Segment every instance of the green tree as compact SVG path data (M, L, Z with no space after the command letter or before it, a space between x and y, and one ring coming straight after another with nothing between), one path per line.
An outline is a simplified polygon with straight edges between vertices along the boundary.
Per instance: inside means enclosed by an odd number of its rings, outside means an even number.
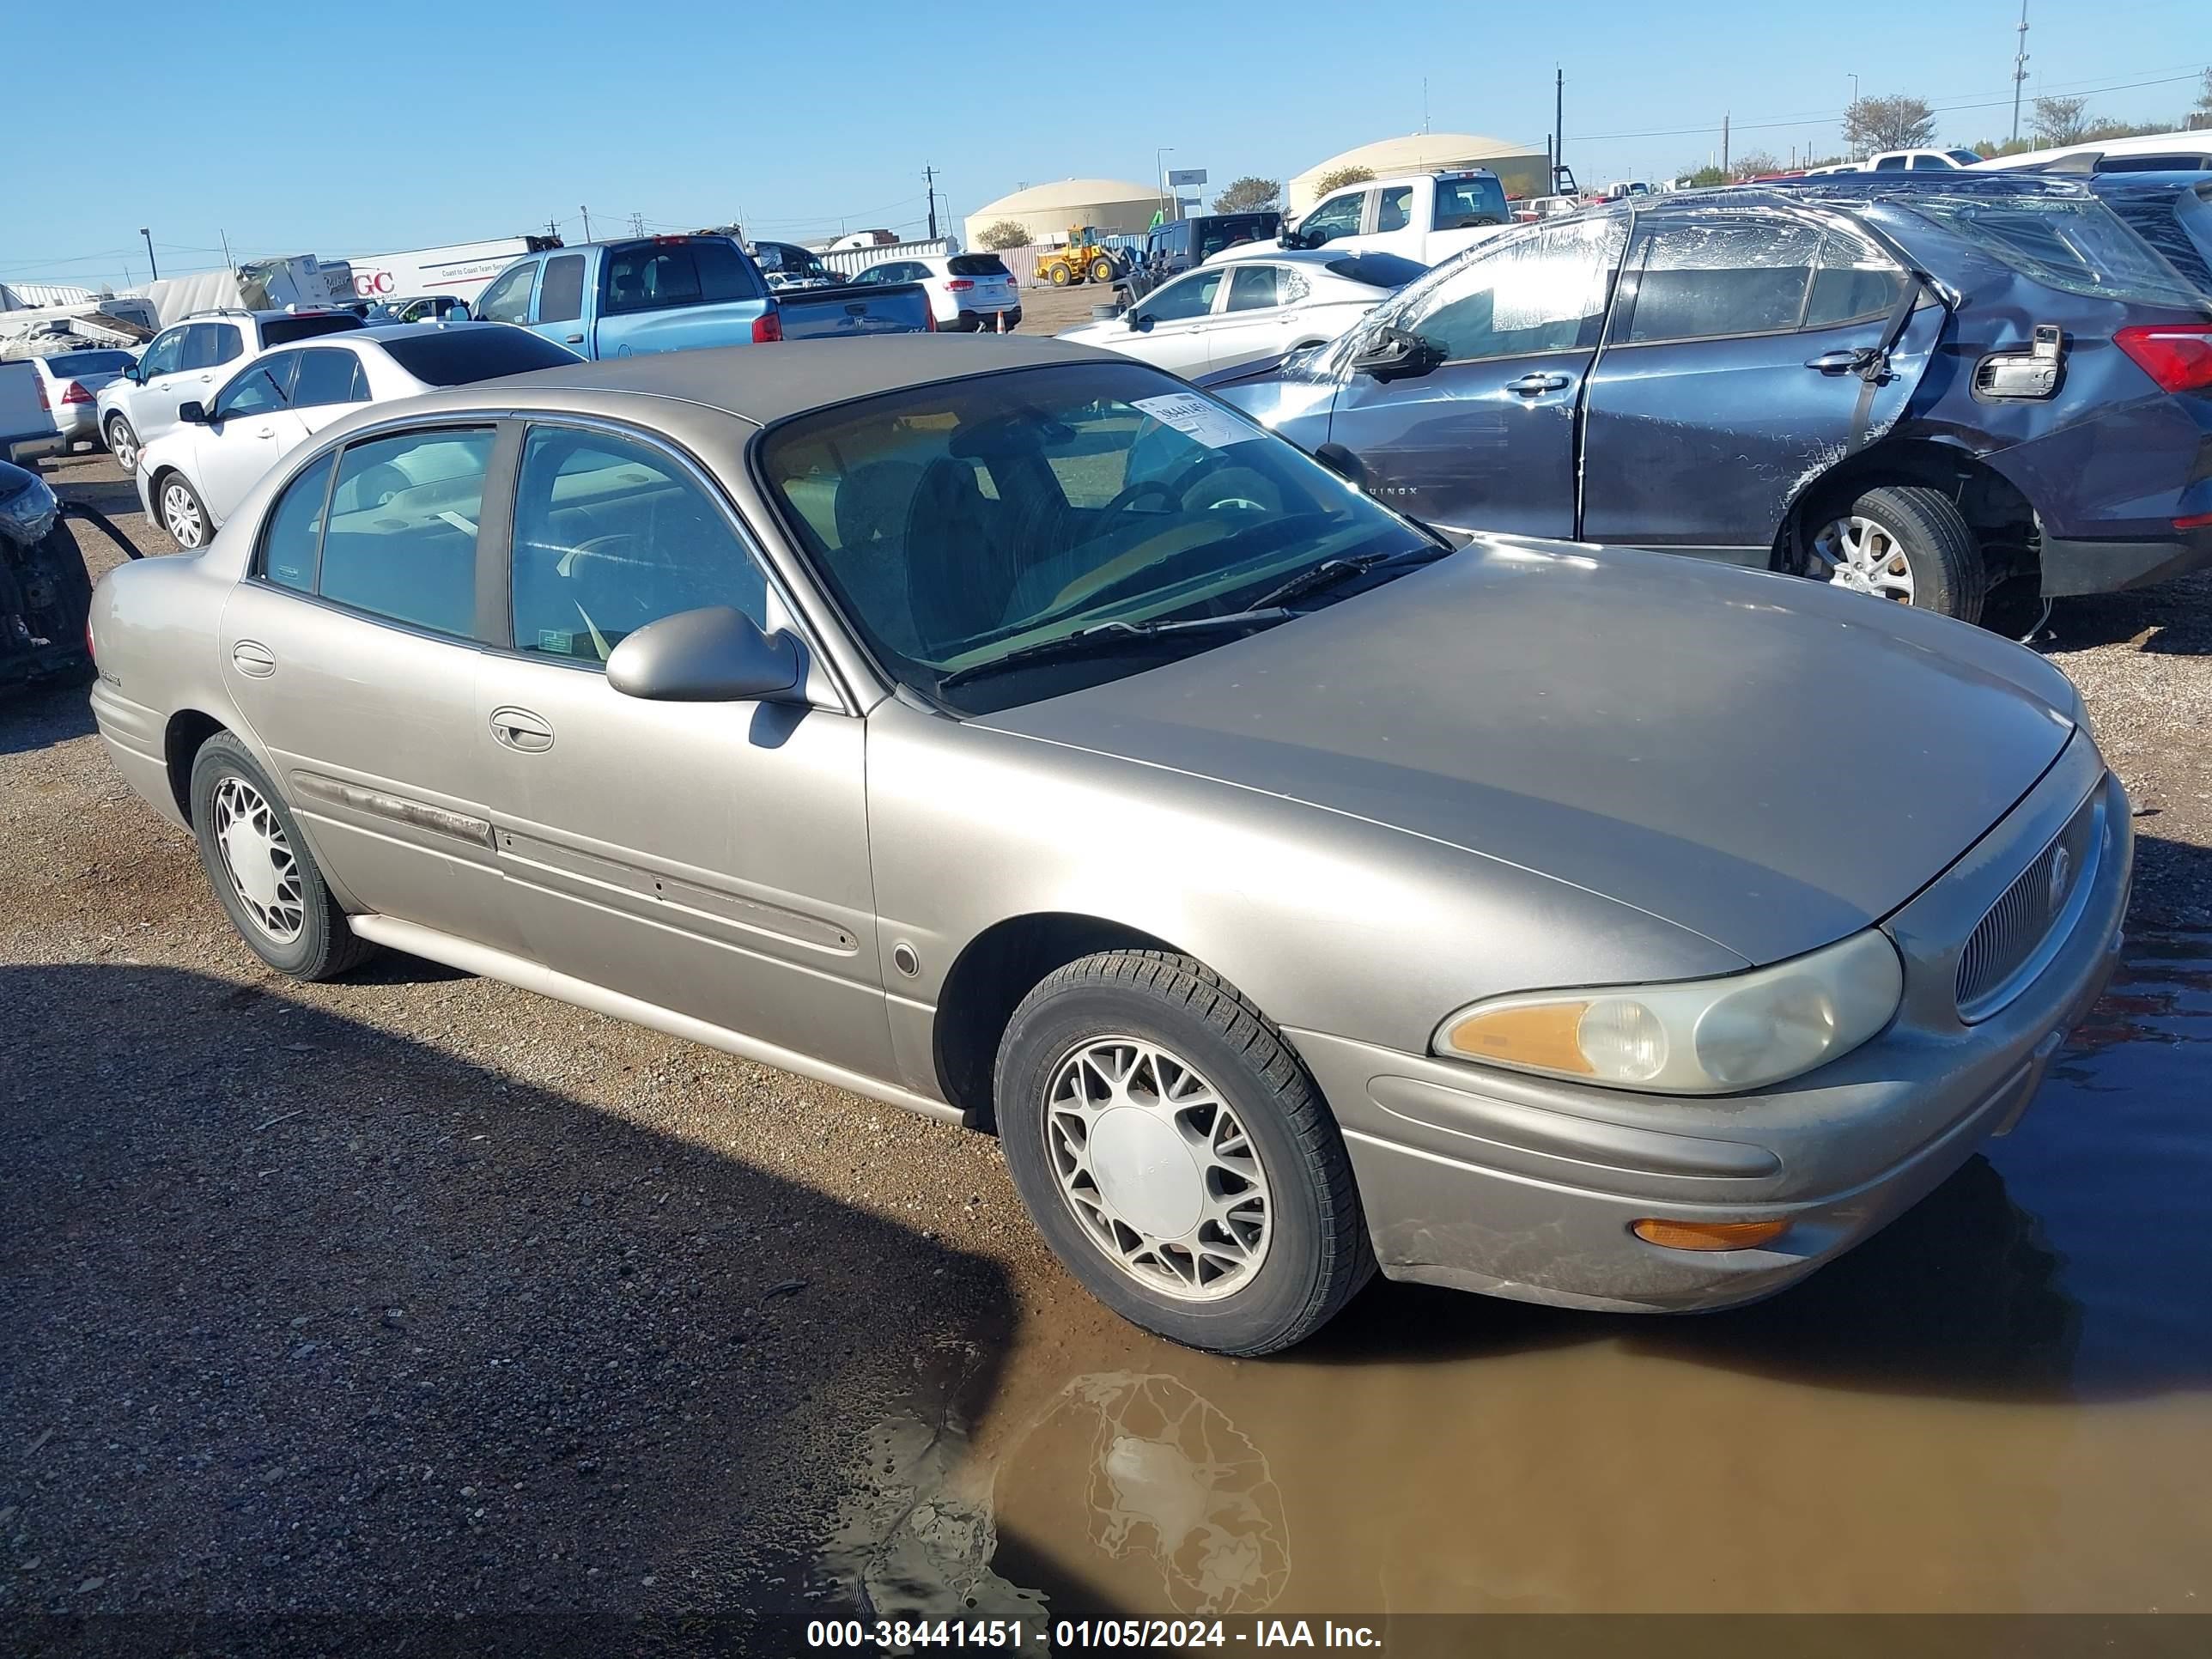
M981 234L980 240L986 249L995 251L1014 248L1028 245L1032 239L1028 229L1019 222L1003 219L988 226Z
M1728 177L1731 181L1741 182L1763 175L1778 173L1784 170L1782 162L1770 152L1753 151L1732 158L1728 172Z
M1899 94L1861 98L1848 107L1843 123L1844 137L1855 155L1863 156L1875 151L1928 147L1932 143L1937 129L1933 109L1923 99Z
M2186 118L2185 126L2187 130L2199 130L2212 129L2212 67L2207 67L2203 73L2200 92L2195 105Z
M1371 169L1358 166L1348 166L1331 170L1316 180L1313 186L1314 196L1317 198L1347 185L1372 181L1375 176Z
M2083 138L2090 125L2085 116L2087 100L2081 96L2038 97L2033 100L2031 129L2043 147L2056 147L2076 143Z
M1681 175L1681 182L1686 187L1711 187L1729 183L1729 174L1717 165L1709 165Z
M1220 191L1213 199L1212 209L1217 214L1262 211L1277 208L1280 194L1280 185L1278 180L1251 176L1237 178Z

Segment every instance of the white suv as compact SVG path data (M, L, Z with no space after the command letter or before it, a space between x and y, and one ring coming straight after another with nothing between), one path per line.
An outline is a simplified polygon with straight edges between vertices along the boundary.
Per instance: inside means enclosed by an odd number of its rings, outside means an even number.
M226 365L274 345L362 326L361 318L339 311L252 311L239 309L194 313L156 335L133 365L97 393L98 433L125 470L134 471L144 446L176 427L178 409L185 401L206 401Z

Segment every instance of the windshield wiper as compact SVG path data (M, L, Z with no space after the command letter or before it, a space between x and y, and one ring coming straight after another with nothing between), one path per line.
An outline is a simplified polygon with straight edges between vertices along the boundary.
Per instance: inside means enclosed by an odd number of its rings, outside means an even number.
M1051 659L1094 656L1127 648L1131 642L1290 620L1293 613L1278 605L1263 605L1220 615L1135 623L1109 622L1013 650L1001 656L952 671L938 679L939 691L1005 670Z
M1455 550L1440 542L1434 545L1328 559L1285 580L1255 601L1255 608L1262 609L1280 605L1392 564L1426 563L1444 557Z

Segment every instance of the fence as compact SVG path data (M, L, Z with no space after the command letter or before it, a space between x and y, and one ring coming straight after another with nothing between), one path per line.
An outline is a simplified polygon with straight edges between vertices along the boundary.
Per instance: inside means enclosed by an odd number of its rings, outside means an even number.
M849 277L872 265L905 258L942 255L961 251L953 238L939 238L934 240L915 240L867 248L823 252L819 256L829 269ZM1053 245L1033 245L995 251L1020 287L1036 286L1037 264L1042 257L1051 251ZM1141 257L1146 249L1148 239L1145 234L1112 234L1096 238L1098 246Z

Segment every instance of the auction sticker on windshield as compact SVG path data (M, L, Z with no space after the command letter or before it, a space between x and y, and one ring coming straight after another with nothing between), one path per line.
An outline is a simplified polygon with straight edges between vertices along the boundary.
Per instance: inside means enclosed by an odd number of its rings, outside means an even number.
M1190 394L1172 394L1133 400L1133 407L1206 446L1217 448L1261 437L1262 432L1204 398Z

